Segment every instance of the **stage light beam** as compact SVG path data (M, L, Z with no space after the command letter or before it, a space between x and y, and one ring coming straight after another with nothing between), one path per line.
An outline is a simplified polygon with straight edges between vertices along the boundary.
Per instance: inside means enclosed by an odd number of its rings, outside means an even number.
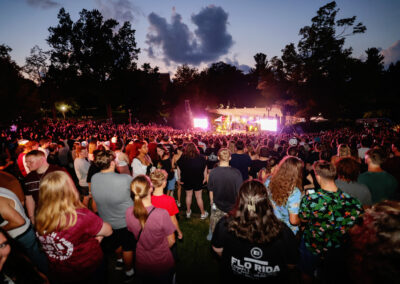
M207 118L194 118L193 120L193 124L194 128L196 128L207 129L209 125L208 120Z

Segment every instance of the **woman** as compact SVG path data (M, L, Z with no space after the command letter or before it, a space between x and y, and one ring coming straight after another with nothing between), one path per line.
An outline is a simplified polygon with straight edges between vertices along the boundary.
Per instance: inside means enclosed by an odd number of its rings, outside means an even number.
M177 206L180 207L181 205L181 190L182 188L180 178L180 172L177 166L177 163L183 154L183 146L178 146L176 149L174 154L172 158L172 168L174 169L174 173L177 186Z
M286 156L278 165L276 169L271 176L265 183L269 194L269 198L274 208L274 212L278 219L282 221L292 230L295 235L298 231L298 226L300 223L299 215L298 217L301 196L303 169L303 163L299 158L292 156Z
M43 248L49 260L50 273L50 277L57 282L68 283L85 283L97 281L102 282L104 276L101 272L103 264L103 254L100 245L102 238L112 234L111 226L86 208L83 205L79 200L79 195L72 180L67 173L60 171L56 171L46 175L42 180L40 184L40 193L35 223L36 230Z
M175 177L174 172L172 169L172 162L169 153L167 149L164 145L160 144L159 143L156 147L157 161L156 160L154 164L155 164L157 169L162 169L166 171L168 175L167 180L167 195L172 196L173 198L173 194L175 187L176 180Z
M150 170L153 165L151 159L148 154L148 149L147 142L143 141L138 141L140 142L135 142L134 146L135 150L134 158L131 165L133 174L133 178L139 175L145 175L150 173Z
M116 157L115 160L116 166L116 170L121 174L126 174L131 175L131 173L129 167L129 157L122 151L123 147L123 143L119 140L117 140L116 143L113 144L115 148L115 150L114 152Z
M170 248L175 242L175 237L174 233L176 228L172 222L168 213L165 209L155 208L151 202L151 195L153 191L151 182L147 176L143 175L139 175L132 180L131 189L134 195L134 206L126 209L126 220L128 230L132 232L137 240L136 251L136 272L142 279L144 283L172 283L173 273L175 263Z
M331 157L331 163L334 164L340 159L344 157L351 157L351 150L349 146L345 144L341 144L338 146L337 155Z
M296 241L294 235L288 227L274 215L272 204L269 200L265 186L259 180L250 180L243 183L240 189L236 205L230 214L219 221L215 229L212 240L212 248L218 255L222 257L222 278L224 283L245 283L249 282L282 283L288 283L288 268L294 268L298 257Z
M204 210L204 206L202 198L202 185L206 182L207 172L206 159L200 155L198 150L194 143L188 143L185 149L185 153L182 156L177 163L181 173L181 182L183 183L183 187L186 193L186 217L189 218L191 217L191 205L192 201L193 191L195 191L195 195L198 206L201 212L200 219L206 219L208 216L208 212Z

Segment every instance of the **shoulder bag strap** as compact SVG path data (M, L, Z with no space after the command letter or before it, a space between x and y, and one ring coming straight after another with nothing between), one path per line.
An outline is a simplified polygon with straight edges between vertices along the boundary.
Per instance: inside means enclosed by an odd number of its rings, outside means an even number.
M145 221L147 221L151 214L153 212L156 207L153 207L149 213L147 217L147 220ZM143 227L139 232L137 240L137 244L139 241L140 237L143 230Z

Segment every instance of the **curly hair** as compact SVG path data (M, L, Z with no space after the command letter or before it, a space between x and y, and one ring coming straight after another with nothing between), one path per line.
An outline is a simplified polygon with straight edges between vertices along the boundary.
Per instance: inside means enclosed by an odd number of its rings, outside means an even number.
M279 235L283 227L283 223L275 216L271 202L269 200L266 188L259 180L249 180L244 182L240 188L238 198L235 206L228 218L228 230L240 238L246 239L253 243L261 243L270 242Z
M276 170L273 173L269 185L269 190L272 199L276 205L281 206L285 205L290 195L296 187L302 190L303 169L304 165L302 161L298 158L293 156L286 156L278 165Z

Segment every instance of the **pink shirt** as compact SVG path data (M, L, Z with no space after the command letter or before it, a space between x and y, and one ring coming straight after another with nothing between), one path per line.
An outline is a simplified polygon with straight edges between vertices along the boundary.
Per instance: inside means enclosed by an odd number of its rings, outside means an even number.
M99 243L95 237L101 229L103 224L103 220L86 208L77 209L77 221L74 226L59 232L54 232L38 237L49 260L50 273L58 279L65 281L78 281L84 279L94 272L101 263L103 258L103 254Z
M151 214L147 220L136 248L136 268L139 274L162 274L167 272L174 267L174 260L168 245L167 236L173 234L176 229L172 222L168 213L165 209L156 208ZM133 207L131 207L126 210L126 221L128 230L132 232L137 240L137 238L141 227L139 222L133 214ZM149 212L155 206L151 206L146 208Z

